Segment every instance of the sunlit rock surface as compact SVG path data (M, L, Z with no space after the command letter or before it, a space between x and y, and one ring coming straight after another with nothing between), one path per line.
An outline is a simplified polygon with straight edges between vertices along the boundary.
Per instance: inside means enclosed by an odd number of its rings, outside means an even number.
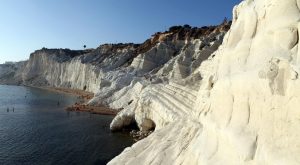
M58 86L90 90L96 94L89 104L104 104L116 109L123 109L114 119L111 124L111 129L116 131L136 122L141 131L155 130L150 136L125 149L121 154L112 160L109 164L206 164L210 165L217 164L271 164L285 164L292 165L300 164L300 130L299 109L300 105L299 54L298 44L299 40L300 0L245 0L233 9L233 21L230 30L226 33L226 23L220 26L194 29L190 27L172 27L168 32L154 34L151 39L140 45L130 45L118 47L111 45L105 45L110 48L98 48L73 57L55 58L59 53L50 57L56 62L47 61L48 55L42 58L34 57L30 58L22 73L23 84ZM40 64L32 66L35 61Z
M224 36L232 23L226 21L218 26L213 26L198 28L193 28L187 25L171 27L168 31L155 33L152 37L141 44L108 44L102 45L96 49L81 50L57 49L49 49L45 48L38 50L31 54L29 60L18 67L11 65L10 66L0 65L1 70L0 83L5 83L22 85L60 87L87 90L95 93L95 97L88 103L94 105L106 105L116 109L123 109L115 118L111 124L111 130L116 131L121 129L129 125L136 123L141 131L147 131L155 129L154 138L157 131L174 126L174 130L179 130L178 126L186 125L178 121L196 124L198 127L192 128L194 126L189 124L189 128L198 130L199 123L196 123L192 120L188 119L196 102L198 93L202 78L199 68L203 61L209 58L218 48L221 44ZM118 162L119 157L112 161ZM130 153L135 151L128 148ZM176 137L179 139L186 135ZM160 150L155 151L153 148L153 152L160 152ZM189 130L181 130L187 133ZM9 73L9 77L5 76Z
M299 67L298 32L300 16L299 9L300 1L290 0L282 1L268 0L246 0L234 8L233 23L230 30L227 34L221 47L193 73L199 72L202 79L199 79L200 86L197 90L188 89L192 86L187 80L181 84L175 83L160 84L148 86L143 91L134 111L134 116L137 123L142 126L143 121L151 119L156 125L156 131L147 138L135 144L110 162L110 164L161 164L276 164L300 164L300 158L300 122L299 118L300 94L300 84L298 79Z

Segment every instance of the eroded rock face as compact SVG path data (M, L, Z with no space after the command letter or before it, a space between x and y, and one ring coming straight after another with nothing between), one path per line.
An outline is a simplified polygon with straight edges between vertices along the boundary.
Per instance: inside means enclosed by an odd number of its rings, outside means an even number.
M153 77L162 67L163 69L158 76L170 76L171 69L176 68L180 79L181 76L186 77L192 73L188 68L192 65L199 66L199 59L197 53L194 49L195 46L201 50L207 49L211 50L206 54L211 54L219 46L223 36L231 24L226 22L219 26L214 26L198 28L192 28L188 26L178 26L172 28L168 31L154 34L152 38L141 44L106 44L102 45L96 49L79 50L59 49L49 49L45 48L36 51L30 55L30 59L21 68L13 63L9 71L5 70L6 65L0 65L6 75L16 71L21 74L16 74L8 76L2 75L3 78L0 83L20 84L38 86L50 86L83 89L96 93L100 88L99 97L106 102L106 98L115 92L125 87L129 86L132 82L139 81L145 77ZM151 78L152 81L162 82L157 78ZM97 100L92 102L97 105ZM174 58L180 55L180 59Z
M119 89L121 90L112 91L113 88L100 89L96 97L90 102L104 102L115 109L123 108L124 110L118 114L111 124L111 130L117 130L136 121L141 130L148 129L143 127L146 120L150 119L156 124L156 129L160 129L169 123L181 118L188 114L194 103L202 78L198 68L204 60L208 59L217 49L221 43L226 31L223 31L223 26L228 26L229 23L225 23L216 28L210 33L204 37L197 39L172 42L168 40L158 44L147 52L139 55L134 59L131 65L134 74L133 79L128 86ZM142 77L138 75L143 75Z
M198 92L204 73L210 73L210 69L206 70L199 70L199 66L207 59L212 59L214 55L212 55L218 48L222 42L223 38L231 23L224 22L221 26L216 26L199 28L181 27L172 28L168 31L163 33L158 33L141 45L131 44L105 44L96 49L80 51L74 51L67 49L45 49L39 50L31 54L30 59L15 71L13 78L9 78L12 83L16 83L15 79L19 79L18 84L37 86L48 86L84 89L95 93L95 97L88 103L93 105L98 104L105 104L115 109L124 108L115 118L111 124L111 130L119 130L135 122L142 131L152 131L155 127L154 137L157 137L156 132L170 126L175 125L172 129L180 131L184 125L181 121L188 123L194 123L189 128L197 130L202 130L198 127L193 127L194 124L201 126L198 122L190 120L191 111L196 103ZM170 141L172 137L163 137L160 140L166 139ZM178 139L188 136L184 135L176 137ZM190 129L181 131L187 133ZM171 161L174 159L164 160ZM150 156L147 160L151 160ZM161 151L162 148L156 151ZM185 142L187 146L188 141ZM177 150L178 153L182 151Z
M214 121L209 120L202 115L209 115L213 107L212 102L217 100L212 99L213 91L219 82L218 71L222 49L216 51L222 43L224 36L232 23L225 21L222 25L198 28L192 28L187 26L170 28L170 30L162 33L157 33L144 43L139 45L135 44L105 44L96 49L80 51L74 51L66 49L43 49L32 53L29 60L16 77L21 78L21 84L37 86L48 86L84 89L95 93L95 97L88 103L92 105L105 104L114 109L123 109L114 119L110 126L111 130L117 131L135 122L142 132L156 129L150 136L134 145L109 163L118 164L122 162L129 164L149 164L153 163L180 164L196 164L207 161L218 151L218 131ZM263 78L267 77L268 69L261 72ZM246 158L251 157L247 149L241 148L245 150ZM273 78L272 84L276 84L277 79ZM216 161L224 161L220 158L215 158ZM282 85L273 85L274 89ZM249 141L248 148L253 148ZM246 137L244 141L248 142ZM147 157L144 155L152 155Z
M0 80L1 84L5 84L9 85L12 84L17 85L22 83L21 74L22 74L22 70L26 64L28 62L26 61L20 61L22 62L10 63L0 64Z
M196 87L192 88L196 83L191 84L185 80L147 86L141 93L140 99L131 110L136 122L141 123L146 119L150 119L156 123L156 130L148 137L126 149L108 164L158 164L279 164L299 164L300 160L300 122L298 118L300 103L300 82L298 78L299 68L299 50L298 45L300 12L299 8L300 0L246 0L233 9L233 23L221 46L190 75L186 79L201 83ZM201 79L192 78L200 75Z
M229 27L228 23L215 27L205 27L197 29L187 27L172 27L168 32L158 33L141 45L131 44L103 45L94 50L81 51L60 50L41 50L32 54L30 60L17 67L13 65L0 65L0 82L20 83L39 86L44 85L82 89L94 92L95 96L89 104L104 104L116 109L124 108L114 119L111 124L111 130L118 130L135 122L140 129L146 131L155 127L155 131L149 136L124 150L121 154L112 160L109 164L206 164L210 165L217 164L282 164L295 165L300 163L300 122L299 118L300 96L300 82L298 78L300 62L299 38L300 0L245 0L233 9L233 23L228 33L224 35Z

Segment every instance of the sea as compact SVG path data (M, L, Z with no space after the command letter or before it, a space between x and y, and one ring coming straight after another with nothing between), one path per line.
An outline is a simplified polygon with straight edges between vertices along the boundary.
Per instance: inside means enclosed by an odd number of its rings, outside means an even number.
M109 125L113 118L113 116L98 115L85 112L68 112L63 109L67 106L73 104L77 101L77 97L42 89L28 87L0 85L0 165L100 165L105 164L114 157L121 153L127 147L133 145L133 139L126 133L112 133L109 129Z

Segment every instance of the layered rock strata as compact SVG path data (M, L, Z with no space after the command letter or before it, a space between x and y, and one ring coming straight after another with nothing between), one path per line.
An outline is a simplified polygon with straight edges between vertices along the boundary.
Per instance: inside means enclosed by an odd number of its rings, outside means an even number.
M111 129L115 131L119 130L129 125L136 123L142 132L161 129L175 121L186 117L193 106L197 97L197 91L200 85L201 75L198 69L202 62L210 57L218 48L221 44L224 36L230 26L231 22L225 22L218 26L213 26L198 28L193 28L187 25L171 27L168 31L161 33L156 33L142 44L106 44L94 49L76 51L67 49L48 49L44 48L36 51L30 55L30 59L18 67L13 66L7 67L4 65L0 65L0 72L6 74L13 72L10 76L1 75L0 83L36 86L47 86L80 89L90 91L95 93L95 97L88 103L94 105L104 104L115 109L124 109L116 116L111 125Z
M83 52L64 53L70 50L41 50L33 53L20 72L16 70L13 78L18 80L21 74L21 84L44 85L82 89L94 92L96 96L88 103L92 105L104 104L116 109L123 109L114 119L111 124L111 129L117 131L136 122L141 131L155 130L151 135L127 148L108 164L245 164L299 164L300 146L299 115L300 99L300 85L298 77L299 71L299 27L300 13L298 0L245 0L234 8L232 26L228 32L229 24L225 23L216 27L192 28L188 26L180 27L173 27L168 31L161 33L157 33L144 43L139 45L132 44L104 45L94 50L87 50Z
M199 72L202 78L198 81L200 85L195 92L195 98L189 100L191 91L188 81L181 86L176 83L176 90L170 90L170 84L159 87L155 85L147 87L148 91L143 90L142 95L133 112L136 121L142 125L143 121L152 120L157 126L156 130L147 138L135 144L110 162L109 164L117 164L121 162L125 164L161 164L275 164L284 164L295 165L300 163L300 141L299 124L300 82L298 78L299 70L299 37L298 33L300 16L299 1L295 0L278 1L274 0L245 0L233 9L233 23L230 30L226 35L223 43L213 55L205 61L201 65L194 73ZM179 94L183 94L184 100Z

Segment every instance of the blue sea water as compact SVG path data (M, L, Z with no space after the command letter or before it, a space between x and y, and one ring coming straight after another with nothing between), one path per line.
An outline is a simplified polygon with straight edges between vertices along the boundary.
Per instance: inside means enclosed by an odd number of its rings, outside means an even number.
M122 133L111 133L109 129L109 125L113 117L109 116L96 115L82 112L68 112L63 109L67 106L74 103L76 98L69 95L53 92L46 90L34 88L18 86L10 86L0 85L0 165L17 165L21 164L36 165L60 165L68 164L66 165L104 164L117 155L125 148L133 143L133 141L128 134Z

